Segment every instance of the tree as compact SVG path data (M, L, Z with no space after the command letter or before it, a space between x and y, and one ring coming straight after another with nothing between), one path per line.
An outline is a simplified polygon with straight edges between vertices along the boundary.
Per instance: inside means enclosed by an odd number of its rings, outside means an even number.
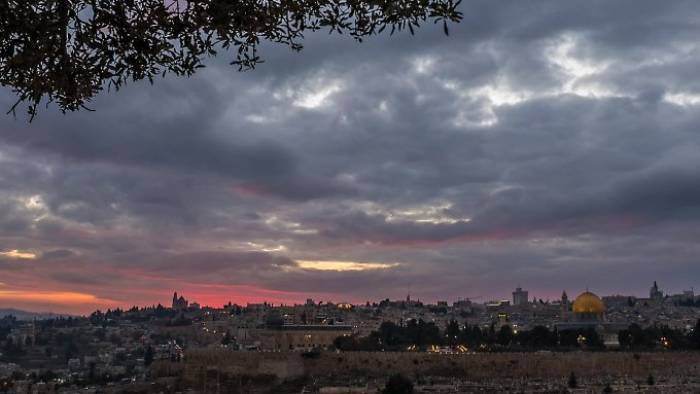
M109 337L109 341L116 346L121 346L122 344L122 338L116 333L111 333Z
M445 335L447 338L447 343L452 346L456 344L459 337L461 331L459 325L456 320L451 320L448 324Z
M12 339L8 338L5 342L1 354L2 352L7 359L13 360L25 354L23 347L19 343L15 343Z
M572 371L569 376L568 381L568 387L571 388L576 388L578 385L577 378L574 372Z
M401 374L397 374L390 376L382 393L385 394L410 394L414 392L413 387L413 383L407 378Z
M380 325L379 330L379 334L381 341L381 343L389 347L393 347L405 344L407 340L404 336L403 329L392 322L385 322Z
M354 337L342 335L335 338L333 342L334 349L345 351L352 351L356 350L356 342Z
M223 337L221 343L222 345L227 346L233 342L233 338L231 336L230 331L227 330L227 331Z
M689 336L689 341L691 346L695 349L700 349L700 319L698 319L695 326Z
M153 347L150 345L145 349L144 356L144 365L148 367L149 366L151 365L154 359L154 351Z
M632 335L629 330L620 330L618 333L618 341L620 345L620 348L624 350L628 350L632 348L633 339L632 341Z
M509 346L513 338L513 332L510 326L509 325L505 325L500 328L498 333L497 340L498 344L502 345L503 346Z
M100 341L104 341L106 337L106 331L104 328L100 327L94 331L94 336Z
M529 341L528 346L533 349L539 349L552 347L556 346L557 341L557 337L555 333L550 332L548 328L540 325L538 325L529 331ZM524 332L526 334L528 333Z
M412 35L419 24L429 21L443 24L444 31L448 34L448 22L460 22L462 15L457 9L461 0L275 0L248 0L242 1L220 0L141 0L121 1L99 0L5 0L0 3L0 84L11 88L18 98L10 113L22 102L28 102L28 113L32 119L41 101L56 102L62 111L74 111L84 107L89 100L106 87L118 89L129 81L148 80L152 83L155 77L169 73L185 76L193 75L206 58L216 56L220 50L235 52L232 64L243 70L250 69L262 61L257 48L263 42L279 43L300 52L305 32L321 30L348 35L361 42L364 38L381 33L388 28L390 32L408 30Z
M75 356L79 354L79 348L73 339L74 338L68 338L64 345L64 349L63 353L66 360L68 360L75 357Z
M94 362L90 362L89 365L88 379L90 382L94 382L96 377L96 363Z
M466 326L464 331L468 344L472 347L476 347L481 344L485 339L485 334L476 324L470 328Z
M0 378L0 393L8 393L12 391L14 386L14 381L9 377L4 377Z

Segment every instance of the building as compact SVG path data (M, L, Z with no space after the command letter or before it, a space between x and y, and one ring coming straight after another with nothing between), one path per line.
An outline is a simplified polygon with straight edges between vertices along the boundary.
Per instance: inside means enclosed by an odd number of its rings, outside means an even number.
M34 321L26 323L17 328L12 329L8 335L7 334L7 339L13 341L11 342L22 347L27 346L34 346L36 341L36 330Z
M557 329L577 329L596 328L601 324L605 322L606 307L602 300L595 294L589 291L585 291L575 298L570 309L564 306L565 303L568 304L568 298L565 292L562 295L562 303L560 321L557 325Z
M296 351L316 349L327 349L333 346L335 339L341 336L352 334L353 327L349 325L281 325L279 326L271 326L263 330L257 331L256 335L259 341L261 350L278 351Z
M487 301L484 305L485 308L490 311L496 311L503 307L511 306L509 305L511 304L510 300L490 300L492 301Z
M175 291L173 296L172 303L172 309L176 310L181 311L187 310L188 306L188 301L182 296L178 297L177 291L176 293Z
M520 287L517 287L515 291L512 293L513 299L513 305L516 306L526 305L528 302L528 291L524 290Z
M586 323L599 323L605 320L606 307L602 300L592 292L586 291L577 297L572 306L573 318L575 322Z
M605 346L609 348L615 348L619 346L618 336L618 332L623 329L627 328L626 324L608 322L606 318L606 306L602 299L595 294L587 290L579 295L574 301L571 307L571 313L562 306L562 321L556 324L557 330L582 330L593 329L599 334ZM565 291L562 296L562 304L569 301Z
M695 297L694 290L692 287L690 290L683 290L682 295L685 300L690 301L694 301Z
M561 297L561 315L560 317L562 321L566 321L569 317L570 305L569 301L568 296L565 290L564 290Z
M664 298L664 294L663 293L659 288L656 281L655 281L650 289L649 298L653 301L660 301Z

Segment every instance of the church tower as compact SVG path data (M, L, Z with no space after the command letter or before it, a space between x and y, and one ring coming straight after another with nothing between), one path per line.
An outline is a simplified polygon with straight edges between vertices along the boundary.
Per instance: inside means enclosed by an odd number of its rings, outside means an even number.
M662 300L664 296L662 291L660 290L659 289L656 281L654 281L652 286L650 289L650 299L658 301Z

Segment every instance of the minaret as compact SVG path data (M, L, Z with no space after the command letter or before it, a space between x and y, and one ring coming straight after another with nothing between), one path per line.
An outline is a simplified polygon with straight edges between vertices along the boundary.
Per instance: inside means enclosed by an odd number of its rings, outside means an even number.
M565 290L564 290L561 297L561 320L565 322L568 318L569 304L568 296Z
M178 300L177 292L174 292L172 303L172 309L176 309L177 304Z

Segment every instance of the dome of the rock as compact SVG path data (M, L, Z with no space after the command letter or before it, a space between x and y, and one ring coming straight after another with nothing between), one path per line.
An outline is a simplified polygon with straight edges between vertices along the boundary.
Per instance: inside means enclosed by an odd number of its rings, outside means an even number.
M605 313L606 308L602 300L598 296L591 292L587 291L578 296L575 300L572 308L574 313L595 314L600 314Z

